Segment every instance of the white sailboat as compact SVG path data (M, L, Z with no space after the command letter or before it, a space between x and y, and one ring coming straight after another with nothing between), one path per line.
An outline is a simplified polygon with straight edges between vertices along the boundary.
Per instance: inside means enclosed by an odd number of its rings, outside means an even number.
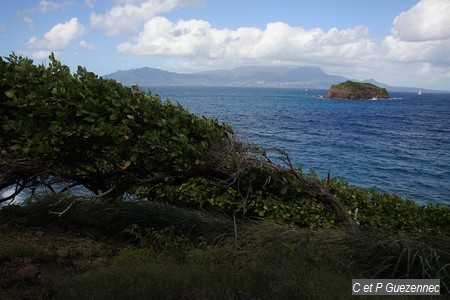
M421 95L422 93L422 91L420 89L418 92L418 95Z

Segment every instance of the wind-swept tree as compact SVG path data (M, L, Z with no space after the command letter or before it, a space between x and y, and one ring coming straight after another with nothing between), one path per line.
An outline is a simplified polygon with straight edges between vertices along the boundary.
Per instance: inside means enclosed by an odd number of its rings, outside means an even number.
M213 120L191 114L179 105L161 101L158 95L145 94L136 88L128 88L112 80L103 79L81 67L74 74L51 55L49 66L35 66L32 60L14 55L0 61L0 189L16 184L19 192L23 187L44 184L50 187L57 181L67 186L80 185L97 194L106 194L116 197L140 184L145 184L185 175L203 164L202 160L212 141L224 138L229 128Z
M350 217L345 207L317 180L295 170L287 154L281 153L286 167L273 163L262 148L249 146L235 139L229 126L214 120L192 114L180 106L161 100L159 96L144 93L136 87L128 88L113 80L105 80L81 67L74 74L51 55L49 65L34 65L32 60L12 54L8 58L0 59L0 190L9 187L15 187L16 193L0 200L0 203L10 200L27 187L33 189L41 185L53 191L58 185L64 191L80 185L99 196L116 199L127 193L143 195L150 199L164 198L165 201L182 202L188 197L199 205L206 203L246 214L265 215L306 225L317 225L326 220L339 219L349 228L356 229L357 225Z

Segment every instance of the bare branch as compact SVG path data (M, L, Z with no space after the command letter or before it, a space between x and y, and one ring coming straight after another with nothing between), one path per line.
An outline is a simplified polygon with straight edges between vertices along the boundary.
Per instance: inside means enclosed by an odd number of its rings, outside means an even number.
M22 179L22 183L21 185L19 181L16 182L16 188L13 194L10 195L4 198L0 199L0 203L3 203L7 201L12 200L22 192L26 186L27 182L26 180Z
M55 214L59 216L57 217L59 217L63 216L66 212L70 210L70 208L74 205L75 201L75 199L72 200L72 201L63 211L59 212L52 211L48 212L51 214ZM63 200L61 200L57 203L59 203Z

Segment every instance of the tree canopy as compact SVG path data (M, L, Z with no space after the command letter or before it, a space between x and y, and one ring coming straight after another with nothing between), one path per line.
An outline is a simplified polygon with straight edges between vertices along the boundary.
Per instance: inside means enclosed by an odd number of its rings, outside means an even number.
M73 74L52 55L48 66L33 64L32 60L12 55L4 60L0 60L0 128L1 174L0 189L15 183L23 186L36 184L38 180L64 180L66 184L79 184L91 191L99 194L110 191L112 195L119 196L136 185L176 176L183 172L191 171L204 164L203 157L211 144L225 137L230 128L213 120L191 114L179 105L161 101L158 95L146 94L136 88L128 88L113 80L105 80L81 67Z

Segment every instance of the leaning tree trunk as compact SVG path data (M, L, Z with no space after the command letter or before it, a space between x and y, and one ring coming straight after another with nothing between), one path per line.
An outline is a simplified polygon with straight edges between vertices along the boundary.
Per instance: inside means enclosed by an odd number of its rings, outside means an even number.
M258 146L252 146L244 142L238 140L233 136L225 140L219 145L213 145L208 159L213 163L215 168L223 173L228 173L230 177L227 185L235 185L239 183L241 177L252 170L268 167L274 169L278 172L292 175L301 182L305 189L301 194L305 194L332 208L347 230L353 231L360 230L359 225L356 221L352 219L347 209L327 188L320 186L316 180L309 178L294 168L289 156L285 151L278 149L267 149L281 154L281 161L287 166L283 166L274 162L269 158L265 149ZM219 181L223 182L223 178Z
M331 207L335 212L338 217L346 228L347 230L352 231L356 231L360 229L359 225L356 221L352 219L346 207L332 194L327 190L321 187L316 183L309 182L308 181L309 187L307 194L321 202Z
M279 150L277 151L283 156L282 160L288 167L287 169L272 163L272 165L276 166L280 170L294 175L296 179L303 183L306 187L306 194L311 197L316 199L326 205L330 206L344 225L349 231L356 231L360 229L359 224L354 220L353 220L344 204L343 204L331 193L326 189L322 187L314 180L309 178L295 170L295 169L288 154L285 151Z
M348 212L348 209L331 193L327 189L322 187L315 181L296 171L292 163L288 154L284 151L278 150L279 154L283 155L282 161L288 166L288 169L284 168L273 163L271 164L275 167L280 171L288 173L294 175L296 179L303 183L307 188L306 193L311 197L316 199L322 203L331 207L335 212L338 217L346 228L347 230L352 231L356 231L360 229L359 224L354 220L353 220Z

